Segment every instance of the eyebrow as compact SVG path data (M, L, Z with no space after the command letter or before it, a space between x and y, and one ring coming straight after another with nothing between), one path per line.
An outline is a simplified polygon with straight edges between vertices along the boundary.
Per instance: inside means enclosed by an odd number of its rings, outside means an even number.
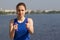
M20 11L25 11L23 9L21 10L17 10Z

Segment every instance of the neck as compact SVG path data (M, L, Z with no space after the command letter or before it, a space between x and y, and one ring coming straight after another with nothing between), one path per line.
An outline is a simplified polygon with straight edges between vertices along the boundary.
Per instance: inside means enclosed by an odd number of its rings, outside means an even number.
M18 17L19 22L20 21L22 21L26 18L24 17Z

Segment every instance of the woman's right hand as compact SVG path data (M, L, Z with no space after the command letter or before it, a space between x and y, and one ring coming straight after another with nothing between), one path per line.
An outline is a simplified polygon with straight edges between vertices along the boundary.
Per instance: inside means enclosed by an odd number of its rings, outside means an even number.
M14 30L18 30L18 24L14 24L13 27Z

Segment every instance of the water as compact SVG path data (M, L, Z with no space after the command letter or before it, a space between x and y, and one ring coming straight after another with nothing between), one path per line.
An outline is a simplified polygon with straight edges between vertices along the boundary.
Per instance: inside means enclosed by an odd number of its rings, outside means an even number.
M26 17L31 17L34 21L34 29L35 31L33 35L31 35L31 40L60 40L60 14L27 14ZM6 16L8 15L4 16L0 16L0 40L9 40L9 23L10 19L12 19L16 17L16 15L12 15Z

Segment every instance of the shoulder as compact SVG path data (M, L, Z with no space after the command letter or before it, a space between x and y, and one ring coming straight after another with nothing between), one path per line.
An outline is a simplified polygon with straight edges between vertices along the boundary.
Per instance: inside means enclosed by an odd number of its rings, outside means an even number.
M28 18L28 22L33 22L33 19L32 18Z
M28 20L32 20L32 18L28 18Z
M16 21L17 18L14 19L12 19L11 18L10 23L13 23L15 19Z
M12 19L11 18L10 23L13 23L14 21L14 19Z

